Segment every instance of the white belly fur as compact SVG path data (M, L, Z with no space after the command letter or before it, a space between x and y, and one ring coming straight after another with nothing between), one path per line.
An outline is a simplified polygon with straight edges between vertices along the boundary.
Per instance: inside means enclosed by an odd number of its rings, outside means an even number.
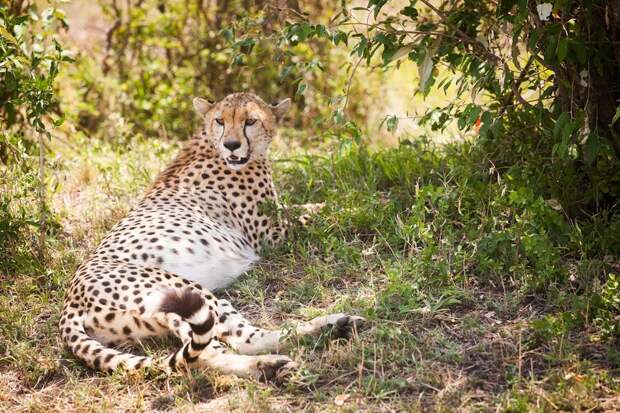
M110 248L112 253L123 259L129 260L138 264L162 269L182 277L199 283L209 290L217 290L228 286L260 259L252 247L242 242L243 236L238 231L214 222L207 217L196 215L193 226L183 218L174 217L177 222L186 224L179 227L167 225L162 229L157 229L153 226L143 230L144 234L135 234L133 229L127 230L133 234L132 242L136 239L139 250L131 249L120 251L114 249L114 245L104 248ZM146 221L150 223L155 222L161 219L172 222L167 216L165 211L158 211L143 217L142 222ZM185 228L197 229L203 231L200 236L193 231L188 235L181 232ZM156 243L149 242L153 238L158 239ZM201 244L204 240L208 241L208 245ZM175 232L166 232L171 227ZM232 240L236 240L236 246ZM139 222L132 225L137 226Z
M187 253L181 253L173 260L167 260L159 266L165 270L201 284L201 285L210 290L215 290L227 287L241 275L251 268L251 266L260 259L251 249L237 253L224 253L218 250L213 252L208 256L204 255L191 255Z

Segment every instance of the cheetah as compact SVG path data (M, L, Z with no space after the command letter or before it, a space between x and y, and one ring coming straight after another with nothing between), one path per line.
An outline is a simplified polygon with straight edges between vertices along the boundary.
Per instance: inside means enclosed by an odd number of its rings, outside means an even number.
M75 356L93 369L110 372L120 367L131 370L157 365L169 371L180 368L204 368L238 376L268 381L288 376L298 365L288 357L278 353L284 349L287 334L317 335L327 328L342 336L348 336L365 322L363 318L341 314L330 314L273 331L255 327L226 300L216 297L213 292L229 285L257 261L262 246L276 243L286 236L288 223L268 216L259 207L264 201L278 204L267 156L268 147L276 132L276 124L290 107L290 99L269 105L253 93L235 93L216 103L200 98L193 99L193 106L202 119L202 126L184 146L176 157L159 175L136 206L107 235L93 253L77 270L69 285L59 324L61 339ZM145 338L171 334L179 338L182 344L176 352L162 359L125 353L119 346Z

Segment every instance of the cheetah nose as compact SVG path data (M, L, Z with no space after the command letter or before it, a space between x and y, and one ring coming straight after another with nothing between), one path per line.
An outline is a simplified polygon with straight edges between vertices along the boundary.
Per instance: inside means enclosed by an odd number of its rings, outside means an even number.
M223 146L231 151L231 152L237 149L241 146L241 142L240 141L230 140L224 142Z

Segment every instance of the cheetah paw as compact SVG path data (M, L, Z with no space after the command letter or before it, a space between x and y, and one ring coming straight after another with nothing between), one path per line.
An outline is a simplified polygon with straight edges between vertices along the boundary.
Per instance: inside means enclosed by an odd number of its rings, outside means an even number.
M314 217L319 211L325 207L325 203L324 202L320 203L310 203L299 205L297 206L302 209L306 212L299 216L298 220L301 225L304 226L308 225L314 218Z
M353 316L340 313L338 314L332 314L325 317L324 324L321 328L321 332L328 332L333 339L344 338L348 338L360 331L366 326L367 322L365 318L357 316Z
M289 358L285 356L275 355L266 355L264 356L259 356L260 358L256 365L257 371L255 377L258 381L265 382L275 382L280 383L286 380L298 369L298 364L294 362Z

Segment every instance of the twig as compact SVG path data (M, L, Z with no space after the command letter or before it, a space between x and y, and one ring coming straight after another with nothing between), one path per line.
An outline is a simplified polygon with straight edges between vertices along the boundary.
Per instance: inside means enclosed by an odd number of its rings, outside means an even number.
M502 103L501 109L498 114L498 118L502 116L512 100L515 96L525 106L532 106L520 95L519 90L520 84L524 81L528 71L535 58L535 53L532 53L529 58L526 64L522 69L519 76L512 86L511 92L506 96Z
M110 70L110 66L108 60L112 52L113 42L113 37L115 32L121 27L122 21L122 13L117 4L116 1L113 1L112 6L116 16L116 19L112 27L107 31L106 36L106 45L103 59L102 60L103 65L102 70L103 74L107 74Z
M353 68L348 80L347 83L345 95L345 101L343 107L343 114L346 114L349 98L350 89L352 84L353 78L360 64L363 59L363 56L360 56L360 57Z
M458 28L454 27L454 28L461 39L473 45L478 47L489 60L491 60L494 65L496 65L502 61L502 59L487 49L485 45L479 41L470 37L469 35ZM443 23L447 26L451 26L448 21L446 14L439 9L433 5L427 0L419 0L428 7L439 16Z
M45 184L45 145L43 139L43 133L36 131L38 139L39 151L39 167L38 176L39 180L38 193L40 214L38 255L41 262L44 260L45 256L46 228L46 222L47 214L46 207Z

